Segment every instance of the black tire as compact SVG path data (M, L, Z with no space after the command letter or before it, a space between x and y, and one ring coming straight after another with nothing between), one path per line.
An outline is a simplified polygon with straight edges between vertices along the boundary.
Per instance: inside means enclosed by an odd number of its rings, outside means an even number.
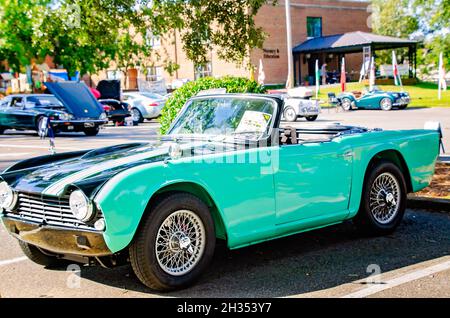
M98 126L97 127L87 128L84 129L84 132L86 136L95 136L99 133L100 129Z
M161 199L151 210L149 214L145 217L138 233L129 249L130 258L132 267L136 275L142 283L152 289L160 291L167 291L186 287L199 278L209 264L213 256L216 242L214 224L208 207L199 199L191 194L183 193L173 193ZM195 214L200 219L205 231L205 243L202 256L198 259L197 264L186 273L178 276L172 275L166 272L161 266L158 261L155 244L159 230L164 221L171 215L179 210L187 210Z
M343 98L342 98L341 102L341 106L344 111L348 111L352 110L352 105L351 105L352 103L350 99L345 97Z
M137 121L139 123L143 123L144 121L144 117L142 115L141 111L137 108L133 107L131 110L133 118L133 121ZM134 116L133 114L134 112Z
M306 120L309 121L315 121L318 117L318 115L314 115L312 116L305 116Z
M405 179L401 170L394 164L388 161L383 160L370 167L365 179L363 189L360 207L358 213L354 219L355 223L362 233L369 235L384 235L392 233L400 224L404 215L406 207L407 189ZM398 208L395 213L393 211L391 218L386 220L386 223L380 222L374 214L375 213L378 202L385 200L380 204L390 205L387 199L388 195L386 191L380 190L377 195L373 195L376 191L376 185L374 184L378 177L383 177L383 176L391 180L396 180L399 193L397 198L394 197L394 202L397 202ZM380 201L374 202L371 207L370 197L372 191L373 198Z
M44 253L38 248L35 246L19 240L19 245L25 256L33 262L40 265L45 266L54 266L59 265L63 262L55 256L48 255Z
M6 128L0 126L0 135L2 135L6 129Z
M294 108L289 106L284 109L283 114L284 120L290 122L295 122L297 119L298 115L295 110Z

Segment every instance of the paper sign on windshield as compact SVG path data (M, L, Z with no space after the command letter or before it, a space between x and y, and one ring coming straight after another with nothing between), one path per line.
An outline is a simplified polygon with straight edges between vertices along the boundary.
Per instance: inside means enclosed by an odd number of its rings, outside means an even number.
M262 133L266 131L267 127L272 115L265 113L257 111L245 111L245 112L238 126L235 131L236 133L245 132L251 132Z

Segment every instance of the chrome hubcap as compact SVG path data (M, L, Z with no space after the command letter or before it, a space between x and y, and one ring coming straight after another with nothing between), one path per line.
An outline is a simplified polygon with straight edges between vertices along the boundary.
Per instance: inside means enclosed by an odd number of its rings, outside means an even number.
M381 105L383 109L389 109L391 106L391 101L387 98L386 98L382 100Z
M377 177L373 183L370 193L369 207L372 214L376 221L382 224L387 224L393 220L397 214L399 209L400 195L400 187L396 178L391 173L383 173Z
M344 110L350 110L351 106L351 102L350 101L346 99L346 100L343 101L343 106Z
M169 215L163 222L158 231L155 244L156 255L158 263L162 270L171 275L176 276L184 275L193 269L197 264L201 258L204 252L206 240L205 229L202 221L194 212L187 210L179 210Z
M288 120L294 120L296 116L295 112L294 111L294 110L289 108L289 109L286 110L285 114L285 118Z

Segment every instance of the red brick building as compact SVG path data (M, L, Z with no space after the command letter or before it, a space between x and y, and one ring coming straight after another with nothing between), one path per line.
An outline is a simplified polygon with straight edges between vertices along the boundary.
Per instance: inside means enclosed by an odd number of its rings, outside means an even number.
M256 25L262 27L267 37L262 49L256 49L251 51L246 61L241 65L237 65L220 60L215 50L211 51L209 62L205 65L196 65L188 59L182 50L182 45L178 31L160 38L151 39L161 59L152 63L141 63L153 66L138 70L131 70L124 86L132 89L136 87L138 79L155 80L164 79L169 86L174 80L181 79L193 80L199 77L208 76L218 77L228 75L243 76L247 77L251 76L248 66L249 61L254 68L257 76L259 62L262 58L265 74L265 84L284 84L287 78L288 58L286 35L285 5L284 0L279 0L277 5L266 5L262 7L255 18ZM292 42L293 48L311 38L355 31L370 32L368 21L370 14L368 10L369 1L359 0L291 0ZM303 84L304 76L311 72L311 65L315 63L316 56L306 56L296 60L295 70L296 78L296 85ZM347 70L351 78L352 71L358 75L362 62L362 53L357 53L346 55ZM338 55L328 55L320 59L321 63L327 62L329 71L338 70ZM164 70L164 61L172 61L181 67L171 75ZM97 77L93 77L94 82L101 78L116 76L112 68Z

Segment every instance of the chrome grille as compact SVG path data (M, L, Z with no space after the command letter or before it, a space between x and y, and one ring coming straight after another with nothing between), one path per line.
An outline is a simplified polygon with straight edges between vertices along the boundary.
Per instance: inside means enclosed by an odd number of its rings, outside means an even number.
M18 193L18 207L15 213L11 213L7 216L16 217L25 221L42 224L73 228L83 230L95 230L93 224L98 219L102 216L99 212L94 220L89 224L76 219L70 211L69 200L69 196L59 197L42 196L41 194Z

